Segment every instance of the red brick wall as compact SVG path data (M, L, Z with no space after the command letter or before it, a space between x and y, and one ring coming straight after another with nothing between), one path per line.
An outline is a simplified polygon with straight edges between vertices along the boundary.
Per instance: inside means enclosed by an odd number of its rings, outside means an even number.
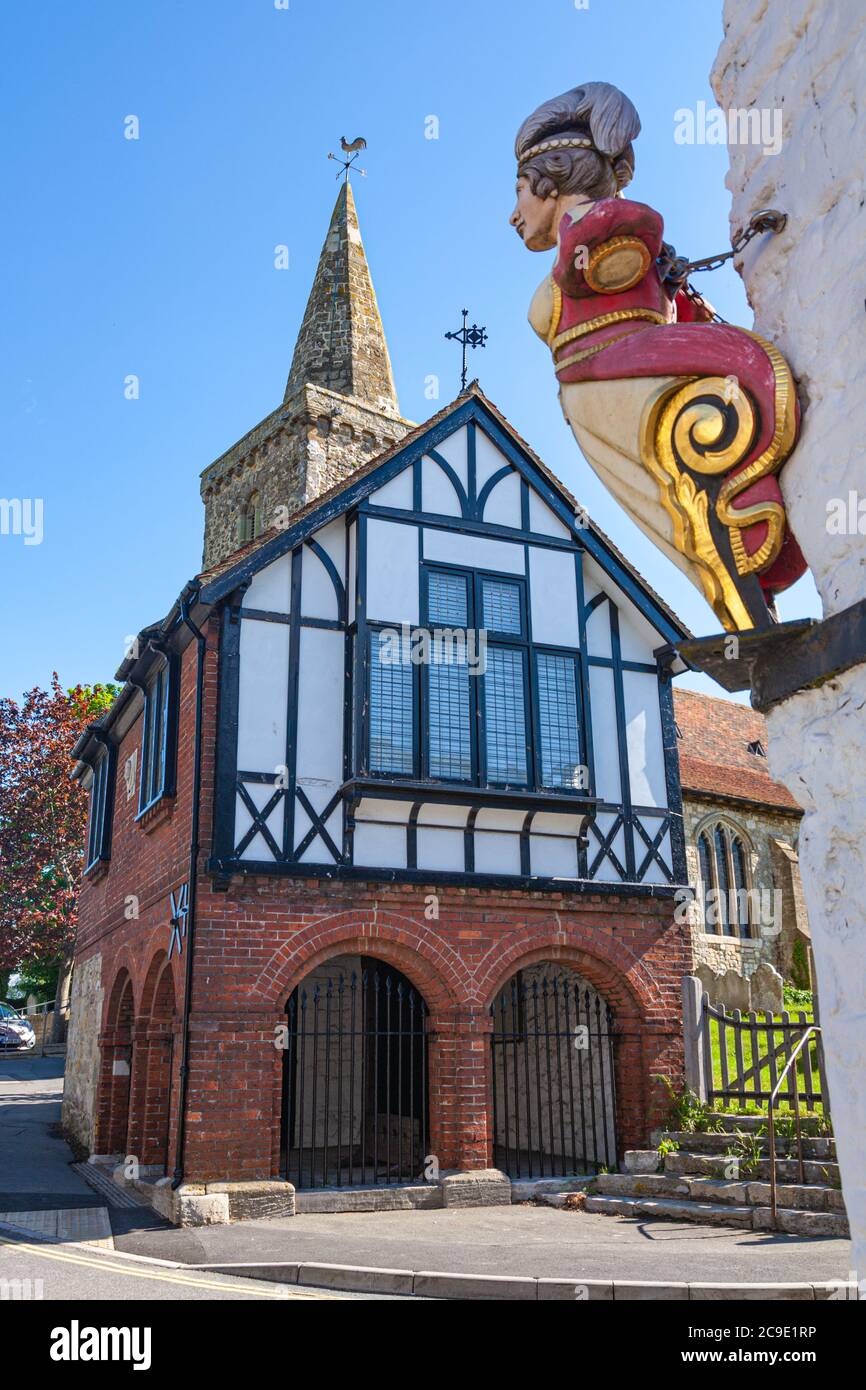
M491 1161L489 1005L515 970L544 959L576 968L611 1003L617 1022L617 1129L620 1149L643 1144L664 1100L656 1074L681 1080L680 977L692 967L687 928L674 924L670 898L542 893L237 876L226 889L215 886L203 869L209 850L214 766L217 632L209 630L205 698L201 847L191 1016L185 1176L191 1179L262 1179L278 1173L281 1055L273 1043L291 991L312 967L345 952L374 955L398 967L424 995L430 1011L430 1143L442 1169L486 1167ZM120 972L128 971L133 991L131 1122L126 1137L142 1147L144 1163L158 1157L166 1108L165 1024L153 999L171 996L160 976L169 939L169 891L188 879L196 656L194 643L183 656L176 803L171 816L146 830L134 822L138 798L126 800L122 763L140 740L140 718L126 736L119 753L112 859L107 873L84 887L80 910L79 959L100 950L103 959L105 1066L96 1148L101 1151L110 1128L110 1096L124 1091L110 1080L111 1058L130 1041L110 1014ZM171 962L175 1012L169 1168L173 1168L184 956ZM127 894L140 898L138 920L123 916ZM425 901L438 893L438 921L425 918Z

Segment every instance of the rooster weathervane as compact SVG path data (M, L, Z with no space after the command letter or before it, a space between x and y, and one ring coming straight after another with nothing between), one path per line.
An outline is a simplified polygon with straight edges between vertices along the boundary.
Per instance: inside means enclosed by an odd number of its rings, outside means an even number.
M344 157L342 158L332 153L328 153L328 159L335 160L341 165L343 176L348 183L350 170L366 177L366 170L356 167L355 163L361 151L366 148L367 143L365 138L359 137L348 143L345 136L341 136L340 142ZM338 171L337 178L341 176Z

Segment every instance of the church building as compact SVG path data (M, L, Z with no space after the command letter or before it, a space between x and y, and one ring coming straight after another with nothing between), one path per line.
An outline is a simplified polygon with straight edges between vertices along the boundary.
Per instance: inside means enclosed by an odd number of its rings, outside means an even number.
M475 383L420 426L402 418L349 182L337 199L294 353L283 403L202 473L205 534L203 572L183 585L169 613L141 631L117 674L123 687L114 704L75 744L73 772L92 794L74 976L64 1126L95 1159L118 1164L176 1221L214 1221L368 1199L416 1204L511 1199L512 1184L615 1169L624 1149L645 1146L666 1102L660 1075L682 1082L680 980L693 966L692 931L675 903L688 883L672 686L684 627Z

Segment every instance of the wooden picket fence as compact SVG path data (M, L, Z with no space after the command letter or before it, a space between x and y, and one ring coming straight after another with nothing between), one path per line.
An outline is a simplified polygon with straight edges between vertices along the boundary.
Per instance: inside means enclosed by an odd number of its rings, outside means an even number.
M711 1003L699 980L694 977L683 978L684 1030L687 1084L700 1098L709 1102L721 1100L731 1109L744 1109L750 1103L764 1109L795 1046L813 1020L803 1011L783 1011L779 1014L725 1010ZM829 1113L829 1109L823 1051L820 1033L809 1040L788 1073L776 1102Z

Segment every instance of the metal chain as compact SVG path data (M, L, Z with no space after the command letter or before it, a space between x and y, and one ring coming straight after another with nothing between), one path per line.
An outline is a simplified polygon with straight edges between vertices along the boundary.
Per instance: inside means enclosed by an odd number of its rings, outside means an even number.
M788 215L775 209L763 209L751 217L745 230L740 230L733 239L730 251L691 262L677 256L673 247L664 242L659 262L663 279L676 288L676 292L682 291L690 301L711 314L711 321L723 324L727 322L709 306L700 294L688 282L688 276L693 273L715 270L741 252L752 239L763 232L780 233L786 224Z

